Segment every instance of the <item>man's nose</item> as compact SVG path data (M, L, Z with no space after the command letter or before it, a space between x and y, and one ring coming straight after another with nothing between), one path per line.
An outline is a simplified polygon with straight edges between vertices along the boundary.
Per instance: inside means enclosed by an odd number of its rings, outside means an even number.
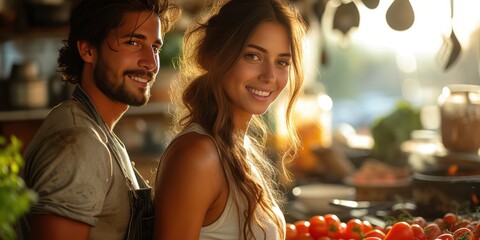
M158 71L159 65L159 57L157 52L152 49L146 49L142 51L142 55L140 61L139 60L139 65L149 71Z

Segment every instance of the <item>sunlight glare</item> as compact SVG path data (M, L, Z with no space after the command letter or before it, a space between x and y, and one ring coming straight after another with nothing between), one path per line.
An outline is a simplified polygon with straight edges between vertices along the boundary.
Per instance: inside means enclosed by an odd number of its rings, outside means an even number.
M450 13L450 0L409 0L414 10L415 18L414 24L408 29L404 31L395 31L388 26L385 16L388 8L392 4L393 0L382 0L376 9L369 9L363 5L360 1L356 2L360 15L360 23L359 28L350 33L351 41L370 49L374 51L382 51L387 49L391 49L398 53L406 51L410 52L414 54L418 53L431 55L437 53L443 42L443 36L449 37L452 23L456 34L464 49L469 47L470 35L478 28L480 21L480 15L477 13L480 8L480 1L468 0L454 0L454 18L451 22ZM332 15L326 19L333 18L335 4L331 4L325 13ZM331 25L331 23L326 22L325 25ZM335 37L335 34L330 34ZM341 41L337 39L334 41Z

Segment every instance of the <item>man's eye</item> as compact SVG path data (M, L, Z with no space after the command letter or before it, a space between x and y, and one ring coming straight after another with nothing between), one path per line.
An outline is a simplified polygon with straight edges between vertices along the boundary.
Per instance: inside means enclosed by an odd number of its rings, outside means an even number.
M128 45L137 46L139 45L138 42L131 40L127 41L127 43Z
M157 46L153 46L153 51L155 51L158 55L161 51L161 48Z

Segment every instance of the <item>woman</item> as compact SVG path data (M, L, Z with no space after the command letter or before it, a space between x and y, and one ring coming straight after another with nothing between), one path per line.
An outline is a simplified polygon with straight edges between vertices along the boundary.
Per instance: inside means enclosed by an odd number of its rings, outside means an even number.
M215 4L206 16L207 21L192 26L186 32L180 66L180 75L172 87L174 108L175 137L166 150L158 167L155 194L155 239L284 239L285 220L279 206L279 197L275 183L275 168L263 153L266 131L261 117L288 84L289 99L286 119L290 119L290 111L299 93L303 79L302 52L301 42L305 28L300 16L291 6L278 0L233 0ZM298 141L288 120L291 131L291 148L282 160L295 153Z

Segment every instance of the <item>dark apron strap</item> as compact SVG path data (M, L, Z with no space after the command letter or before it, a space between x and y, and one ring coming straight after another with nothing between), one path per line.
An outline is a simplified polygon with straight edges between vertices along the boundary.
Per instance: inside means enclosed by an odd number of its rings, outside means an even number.
M148 186L135 168L134 167L135 177L139 183L140 189L135 190L131 181L125 174L124 176L130 189L128 193L130 202L131 212L127 235L127 240L134 240L153 239L153 222L154 218L153 197L153 193L151 187ZM98 113L95 107L85 92L78 86L77 86L73 94L73 97L84 106L97 123L104 131L108 138L108 146L114 157L124 172L125 172L125 167L121 157L122 156L115 144L114 136L109 131L103 120Z
M131 212L132 210L131 218L129 224L127 240L134 240L153 239L154 215L154 209L153 190L145 184L146 188L139 189L134 192L130 191L129 196L131 200ZM135 168L135 173L137 176L137 178L141 178L136 169ZM145 183L141 181L139 182Z

